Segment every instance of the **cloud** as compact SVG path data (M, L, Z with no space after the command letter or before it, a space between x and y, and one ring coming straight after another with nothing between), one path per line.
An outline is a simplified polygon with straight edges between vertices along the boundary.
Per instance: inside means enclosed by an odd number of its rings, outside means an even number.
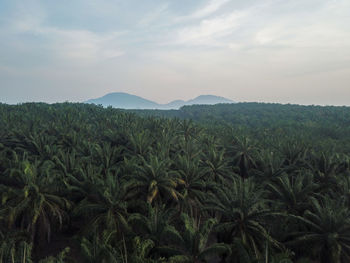
M80 63L93 62L119 57L125 53L120 46L120 38L126 31L95 32L87 29L69 29L52 26L47 23L47 15L44 9L38 3L38 1L33 1L37 4L33 6L25 4L17 4L16 11L11 20L7 21L8 24L6 30L0 31L3 38L13 42L13 48L20 48L30 52L46 52L51 58L73 62L76 61ZM32 40L26 43L20 43L19 39L27 39L31 36ZM28 6L29 10L25 11ZM38 49L40 46L41 50Z
M35 31L41 34L51 41L49 49L52 49L58 57L65 59L81 59L93 61L117 58L125 53L117 46L116 41L118 44L118 37L122 34L119 32L111 32L107 34L99 34L86 30L65 30L54 28L42 27Z
M217 5L209 4L204 8L193 13L191 17L197 17L197 14L212 14L208 17L194 20L196 22L185 23L168 34L168 41L163 41L169 45L184 46L197 46L223 48L229 48L236 51L247 49L269 48L277 50L284 48L326 48L347 47L350 43L350 33L345 25L345 21L350 22L348 12L350 9L350 1L343 0L333 1L328 0L320 1L315 1L311 0L306 2L300 1L271 1L257 2L244 8L235 9L234 5L229 5L227 9L219 14L215 14L206 10L212 11L228 1L219 1Z
M174 24L185 23L189 22L194 21L208 17L209 17L217 12L223 7L227 4L233 0L208 0L205 5L195 10L191 13L186 15L182 15L173 17L172 18Z
M158 0L143 1L139 0L121 1L107 0L69 1L64 5L52 1L36 0L29 1L11 0L6 12L0 9L0 72L1 78L0 97L18 100L34 99L47 100L86 99L116 90L146 95L151 99L167 101L173 98L190 97L204 93L215 93L240 100L256 100L293 101L301 98L306 102L315 99L300 91L313 87L331 92L331 87L343 91L342 96L335 95L331 102L324 96L323 101L331 103L350 97L349 89L350 33L348 29L350 0L200 0L192 2L185 0L170 1Z
M245 13L235 11L228 14L218 16L214 18L201 20L199 24L197 25L185 27L177 31L176 35L175 44L200 45L221 46L221 42L218 39L231 35L238 26L240 26L239 21L241 18L245 16Z
M270 45L274 46L278 45L290 48L332 48L349 46L350 42L350 33L346 27L344 27L344 21L350 22L348 15L350 8L350 1L328 1L315 7L313 12L292 12L285 14L282 16L274 16L271 18L265 18L266 20L262 27L257 29L254 39L257 44L266 46ZM265 10L268 12L272 10Z
M139 26L143 27L148 26L154 22L157 21L163 17L167 13L169 5L170 4L166 3L159 6L147 14L143 16L143 17L138 23Z
M231 1L232 0L210 0L206 5L192 13L192 14L187 17L189 18L196 19L205 17L212 14L217 11L221 8L227 3Z

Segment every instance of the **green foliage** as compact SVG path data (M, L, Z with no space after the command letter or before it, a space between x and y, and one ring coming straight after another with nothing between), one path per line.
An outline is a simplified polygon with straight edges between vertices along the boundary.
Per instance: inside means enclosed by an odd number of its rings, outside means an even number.
M333 200L327 197L324 197L319 200L312 197L310 210L305 211L303 217L296 217L299 221L305 225L305 229L291 234L295 238L289 243L298 244L308 244L315 254L315 257L322 262L337 262L348 261L350 258L350 209L340 200Z
M0 104L0 239L0 263L121 262L126 263L186 262L269 263L310 262L344 263L350 261L350 109L346 107L326 107L249 103L208 106L199 105L182 107L179 111L125 111L91 105L64 103L58 104L28 103L15 106Z
M67 247L56 256L57 257L51 256L50 257L40 260L39 263L64 263L66 262L65 259L70 250L69 247Z
M158 248L166 254L170 256L170 262L203 262L211 256L219 255L230 252L228 245L221 243L216 243L208 244L209 242L210 235L214 226L216 223L216 219L209 219L202 223L196 221L195 219L191 218L186 214L182 214L181 217L183 226L180 232L174 229L172 233L168 234L172 236L173 244L169 246Z

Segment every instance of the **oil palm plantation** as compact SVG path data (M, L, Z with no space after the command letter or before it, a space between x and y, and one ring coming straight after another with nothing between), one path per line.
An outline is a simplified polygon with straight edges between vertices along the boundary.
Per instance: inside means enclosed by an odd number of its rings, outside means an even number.
M350 147L349 108L246 103L207 106L203 105L185 106L177 111L128 111L76 103L47 104L43 103L26 103L19 105L0 104L0 262L22 263L39 262L51 263L74 262L206 262L223 260L228 263L292 262L330 262L341 263L349 262ZM65 250L68 245L72 250Z

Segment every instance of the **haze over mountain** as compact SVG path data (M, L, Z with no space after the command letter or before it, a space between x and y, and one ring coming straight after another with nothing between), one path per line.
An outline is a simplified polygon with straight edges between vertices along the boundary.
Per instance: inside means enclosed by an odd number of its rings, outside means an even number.
M222 103L234 103L234 101L223 97L212 95L201 95L193 99L187 101L181 100L174 100L169 103L165 104L160 104L143 98L138 96L126 93L120 92L113 93L109 93L100 98L92 99L85 102L104 106L105 107L111 106L115 108L132 109L178 109L183 106L188 105L201 104L205 104L210 105Z

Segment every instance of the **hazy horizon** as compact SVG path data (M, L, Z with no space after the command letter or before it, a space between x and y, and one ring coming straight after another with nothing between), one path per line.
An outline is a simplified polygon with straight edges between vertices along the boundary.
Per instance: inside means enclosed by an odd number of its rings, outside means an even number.
M223 0L173 1L157 0L143 1L139 0L121 1L103 0L49 1L2 0L0 6L0 102L13 104L30 101L38 101L51 103L67 101L80 102L99 97L112 92L124 92L163 104L175 100L188 100L198 96L210 94L227 98L237 102L251 101L315 105L350 105L350 29L350 0Z

